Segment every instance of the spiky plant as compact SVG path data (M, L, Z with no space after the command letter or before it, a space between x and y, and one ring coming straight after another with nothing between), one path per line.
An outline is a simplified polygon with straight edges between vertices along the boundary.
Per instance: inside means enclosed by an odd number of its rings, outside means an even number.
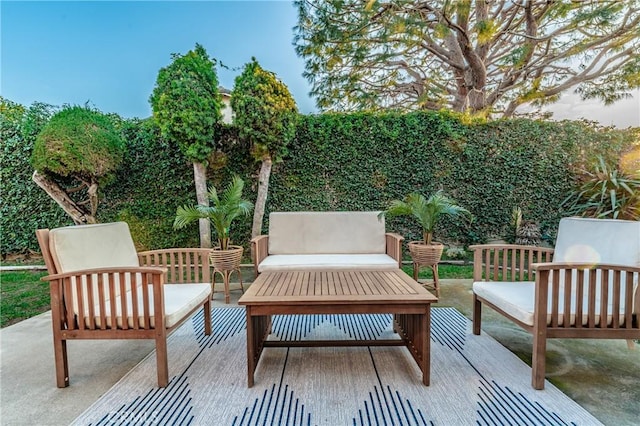
M434 231L439 221L444 214L452 217L463 216L471 217L471 213L467 209L456 204L456 202L445 194L441 189L427 199L422 194L416 193L412 193L406 196L404 200L393 200L390 204L388 209L380 213L379 217L386 217L391 218L399 216L412 216L422 228L423 240L426 245L431 245Z
M634 220L640 220L640 171L630 172L619 170L614 166L609 165L600 156L592 171L585 171L581 179L582 184L563 201L563 205L567 207L570 214L579 215L586 217Z
M218 245L221 250L226 250L229 245L230 226L235 219L241 216L249 216L253 206L251 202L242 198L244 183L242 179L236 175L220 195L214 186L210 187L208 194L211 206L198 205L193 207L185 206L178 207L176 213L176 217L173 225L175 229L180 229L202 218L209 219L216 232L218 240Z
M507 229L505 237L505 241L509 243L515 243L517 236L517 232L520 227L522 223L523 219L522 209L517 206L512 209L510 217L510 221Z
M521 245L525 245L536 246L540 245L541 239L541 232L539 226L535 222L531 221L522 221L518 227L516 231L516 236L515 243Z

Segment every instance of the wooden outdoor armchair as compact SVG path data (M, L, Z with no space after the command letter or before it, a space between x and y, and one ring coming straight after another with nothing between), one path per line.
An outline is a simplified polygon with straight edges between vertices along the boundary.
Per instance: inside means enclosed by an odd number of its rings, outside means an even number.
M36 233L49 274L42 279L50 282L53 335L57 387L69 386L69 376L66 341L70 339L154 339L156 348L158 387L166 387L168 382L167 336L200 308L204 308L205 334L211 335L211 288L207 249L173 249L136 253L127 224L123 222L76 226L50 230L41 228Z
M638 288L640 273L640 222L598 219L566 218L560 222L555 249L512 245L478 245L469 247L474 251L473 316L473 334L480 335L482 304L490 307L533 334L532 367L532 386L536 389L544 389L546 344L546 338L583 338L640 339L640 292Z

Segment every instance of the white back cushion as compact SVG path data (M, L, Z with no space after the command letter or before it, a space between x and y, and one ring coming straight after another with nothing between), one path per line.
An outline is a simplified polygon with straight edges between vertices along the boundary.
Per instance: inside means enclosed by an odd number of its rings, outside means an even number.
M633 266L640 266L640 222L608 219L576 218L564 218L560 221L553 260L554 262L583 263L600 263ZM638 286L639 276L635 273L632 278L633 286L633 303L632 312L637 313L640 308ZM598 304L602 296L602 271L597 271L595 295ZM613 294L614 272L610 271L607 278L609 295ZM585 274L583 285L585 294L589 285L589 275ZM620 293L621 301L626 299L626 287L621 286ZM621 279L624 284L627 276L627 272L622 272ZM560 276L561 290L564 290L564 276ZM576 271L572 271L572 281L576 282ZM621 305L621 310L625 308Z
M88 269L114 267L139 267L137 253L126 222L111 223L74 226L54 229L49 232L49 245L56 269L58 273L73 272ZM93 300L89 301L88 293L83 289L83 306L98 305L98 278L95 274L91 276L92 283ZM79 304L75 278L74 277L71 287L72 291L71 300L67 299L67 303L73 302L72 310L78 314ZM130 278L126 276L125 289L128 291L131 287ZM120 285L116 285L114 294L118 297L121 293ZM83 277L82 284L83 288L87 287L87 281ZM110 293L105 290L105 299L109 299Z
M58 273L71 272L86 269L124 266L125 267L135 267L139 266L137 254L127 223L123 222L74 226L54 229L49 232L49 244L56 269Z
M560 221L554 255L554 262L583 262L604 263L635 266L640 266L640 222L608 219L574 218L564 218Z
M386 252L385 229L384 219L378 219L378 212L274 212L269 215L269 254L380 254Z

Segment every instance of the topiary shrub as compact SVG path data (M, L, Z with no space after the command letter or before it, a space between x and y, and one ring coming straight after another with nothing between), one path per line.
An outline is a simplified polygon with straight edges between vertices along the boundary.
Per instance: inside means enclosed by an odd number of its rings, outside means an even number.
M67 107L56 113L38 135L36 139L31 159L31 163L36 171L33 177L34 181L46 191L72 218L77 223L95 223L98 204L98 190L100 185L104 185L113 179L115 173L122 161L125 151L125 141L115 127L111 118L95 110L83 107ZM75 187L84 188L86 192L86 198L79 198Z
M255 206L252 230L253 238L261 233L273 161L279 162L287 153L287 146L295 135L298 112L296 104L286 85L276 78L275 73L264 70L253 57L251 62L246 64L241 75L236 78L231 100L231 106L235 114L234 123L238 130L239 137L249 143L252 157L257 161L262 162L258 178L258 192Z

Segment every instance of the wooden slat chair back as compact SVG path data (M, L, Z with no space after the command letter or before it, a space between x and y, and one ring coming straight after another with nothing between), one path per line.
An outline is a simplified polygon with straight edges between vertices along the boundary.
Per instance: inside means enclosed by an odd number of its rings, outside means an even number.
M150 260L141 267L126 222L90 225L59 228L54 230L40 229L36 233L49 275L42 279L50 282L52 318L57 387L69 386L69 376L66 341L70 339L155 339L156 347L158 385L163 388L168 384L167 335L181 324L197 310L203 307L205 316L205 334L211 334L210 299L211 291L209 282L192 284L191 278L180 278L175 281L183 284L167 284L166 277L173 264L169 261L159 267ZM171 301L178 292L192 303L185 306L177 305ZM172 259L186 256L192 249L172 249L175 254ZM178 278L179 266L172 277Z
M480 334L482 305L489 306L533 334L532 385L536 390L544 388L546 343L546 338L585 338L640 339L640 291L638 285L640 278L640 222L601 219L563 218L560 223L555 249L512 245L484 245L470 246L474 253L474 294L473 333Z

